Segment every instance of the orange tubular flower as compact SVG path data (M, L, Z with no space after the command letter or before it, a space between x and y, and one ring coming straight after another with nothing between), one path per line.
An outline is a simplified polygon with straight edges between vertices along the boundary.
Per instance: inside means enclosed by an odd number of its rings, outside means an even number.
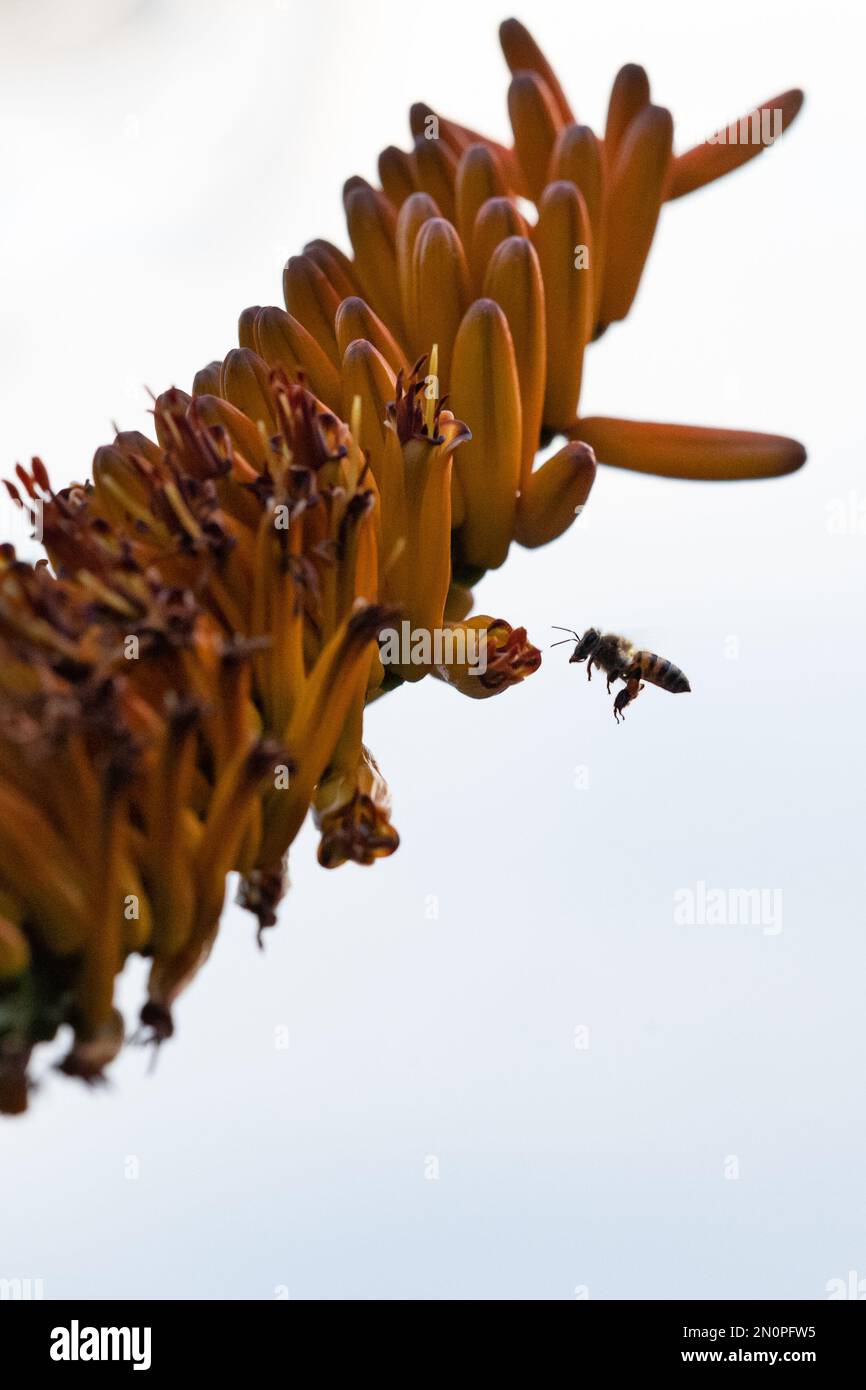
M359 709L353 718L347 722L343 735L317 788L313 807L315 823L322 834L317 857L324 868L335 868L348 861L369 865L377 858L392 854L399 844L399 836L390 822L391 800L388 788L373 756L361 741L362 721Z
M485 699L523 680L541 665L541 654L528 642L525 628L514 629L504 620L478 615L466 621L449 624L448 631L452 641L448 646L446 659L434 668L434 676L473 698Z

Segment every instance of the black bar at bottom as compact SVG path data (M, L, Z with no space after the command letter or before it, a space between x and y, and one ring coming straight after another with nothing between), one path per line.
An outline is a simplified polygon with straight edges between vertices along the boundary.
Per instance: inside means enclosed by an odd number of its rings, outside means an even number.
M354 1374L390 1364L412 1374L409 1346L416 1335L417 1368L429 1373L441 1355L444 1375L454 1370L456 1351L440 1318L414 1335L404 1312L399 1323L374 1330L376 1314L365 1301L360 1338L354 1334L352 1304L346 1300L326 1305L323 1340L316 1333L320 1316L310 1302L158 1302L0 1301L0 1333L25 1373L35 1369L63 1379L73 1375L98 1376L100 1371L146 1375L188 1370L226 1375L263 1368L269 1362L289 1375L299 1370L296 1353L316 1347L319 1367L331 1369L334 1353L343 1348ZM561 1332L568 1338L559 1345L538 1341L537 1327L524 1331L510 1319L506 1335L493 1336L479 1321L464 1330L466 1358L456 1356L464 1373L474 1361L483 1363L487 1374L500 1356L513 1372L512 1353L531 1355L562 1349L577 1372L592 1362L596 1369L665 1372L675 1369L808 1366L825 1373L861 1364L866 1328L866 1303L842 1302L777 1301L576 1301L553 1316L544 1337Z

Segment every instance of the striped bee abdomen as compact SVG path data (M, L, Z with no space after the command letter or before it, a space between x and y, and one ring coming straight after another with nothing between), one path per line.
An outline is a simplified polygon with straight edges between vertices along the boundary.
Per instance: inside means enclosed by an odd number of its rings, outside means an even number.
M688 693L691 688L687 678L680 668L668 660L648 651L640 651L634 654L633 665L639 671L641 678L671 693Z

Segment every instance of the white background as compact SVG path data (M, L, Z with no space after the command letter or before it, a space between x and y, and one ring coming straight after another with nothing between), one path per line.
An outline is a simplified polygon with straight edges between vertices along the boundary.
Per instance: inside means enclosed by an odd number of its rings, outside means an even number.
M231 907L212 961L177 1009L179 1032L149 1076L147 1054L129 1049L103 1092L90 1093L48 1071L28 1117L1 1126L0 1277L43 1278L46 1296L301 1298L556 1298L825 1297L828 1279L866 1278L864 1131L863 597L866 520L837 535L827 525L847 498L864 512L862 27L857 3L570 4L534 2L531 20L583 118L599 128L617 66L639 60L677 121L680 148L789 86L804 85L808 104L791 134L743 171L665 209L634 312L591 351L583 399L588 412L770 430L803 438L811 456L803 472L779 482L704 487L602 470L582 523L551 548L513 554L481 587L480 608L522 624L544 646L552 623L613 626L681 663L695 692L678 700L650 688L617 729L601 681L589 685L561 647L526 684L482 706L429 681L376 704L367 736L394 790L401 850L372 869L319 870L309 830L292 851L293 888L261 954L248 917ZM407 140L406 109L415 98L504 137L506 73L496 42L498 4L210 3L2 1L0 15L3 216L0 220L0 472L38 451L58 483L82 477L112 425L146 428L147 387L189 386L195 369L232 347L240 308L279 301L281 263L313 235L345 243L339 189L348 174L374 175L377 149ZM676 926L673 894L702 880L713 887L782 889L783 928ZM138 963L125 976L124 1001L133 1019L145 977Z

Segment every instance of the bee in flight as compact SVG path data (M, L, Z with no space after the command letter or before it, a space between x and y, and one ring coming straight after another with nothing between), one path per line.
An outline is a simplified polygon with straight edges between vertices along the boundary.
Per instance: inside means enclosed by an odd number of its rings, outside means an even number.
M683 671L671 662L649 651L637 650L628 639L613 633L602 633L594 628L588 629L582 636L568 628L556 627L571 634L569 637L551 645L556 646L574 640L575 646L569 662L587 662L587 674L589 680L594 665L605 673L609 694L612 681L622 680L625 686L616 694L613 708L616 722L623 720L626 707L633 701L648 682L672 693L686 693L692 689Z

